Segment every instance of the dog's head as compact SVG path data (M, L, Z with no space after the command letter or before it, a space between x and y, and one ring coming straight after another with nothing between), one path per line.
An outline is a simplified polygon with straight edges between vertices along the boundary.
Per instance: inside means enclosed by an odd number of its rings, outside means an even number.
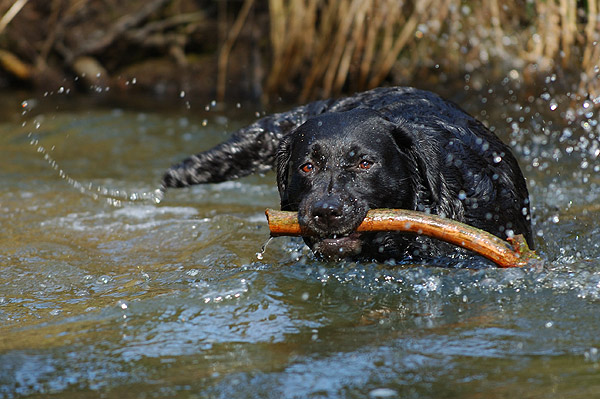
M395 208L414 209L419 172L418 160L414 159L412 140L400 127L387 120L375 111L360 108L349 111L324 114L309 120L283 139L277 154L277 181L283 210L298 211L299 220L305 241L317 256L327 259L354 258L363 259L377 259L383 257L383 252L387 252L386 245L391 245L390 233L357 233L356 229L370 208Z

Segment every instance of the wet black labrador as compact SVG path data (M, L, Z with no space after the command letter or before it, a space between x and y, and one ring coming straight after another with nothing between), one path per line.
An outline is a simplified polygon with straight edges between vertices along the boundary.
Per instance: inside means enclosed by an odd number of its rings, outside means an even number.
M502 238L515 234L523 234L532 247L532 236L528 192L524 178L510 149L482 124L455 105L430 92L404 87L377 88L345 98L314 102L285 112L265 117L235 133L231 139L207 151L190 157L167 171L163 178L164 187L181 187L195 184L219 182L276 168L282 210L298 211L300 223L308 233L304 240L317 256L327 259L398 260L444 256L456 253L457 249L434 240L395 232L375 233L358 233L354 231L370 208L401 208L441 215L478 227Z

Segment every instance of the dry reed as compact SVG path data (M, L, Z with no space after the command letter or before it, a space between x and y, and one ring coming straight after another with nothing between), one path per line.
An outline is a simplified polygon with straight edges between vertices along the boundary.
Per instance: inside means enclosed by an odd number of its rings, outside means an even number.
M375 87L390 79L396 83L410 82L423 68L457 75L474 72L482 67L508 72L513 69L524 74L542 76L559 71L574 75L581 95L596 98L600 95L600 84L597 79L600 60L600 0L577 1L573 0L510 0L502 2L495 0L468 1L454 0L269 0L271 26L270 31L272 53L271 70L264 88L269 95L278 95L284 87L298 88L300 100L336 95L343 91L355 91Z
M233 48L248 31L265 33L268 45L261 45L268 72L262 86L267 98L287 97L302 101L368 89L385 83L413 84L420 79L435 79L442 76L456 77L479 72L484 79L492 80L516 72L525 82L554 73L567 79L579 96L591 99L600 104L600 0L267 0L270 26L264 27L265 2L250 0L221 0L218 9L238 9L237 17L219 37L220 47L217 84L218 98L224 99L228 65L233 62L230 56ZM90 0L53 0L47 4L41 0L0 0L0 44L5 52L0 63L3 69L22 79L33 79L34 72L44 69L47 63L68 71L78 56L92 55L100 59L110 59L113 65L120 65L122 57L112 49L117 42L124 54L132 45L134 54L141 46L152 54L164 50L176 58L178 67L185 66L188 49L198 47L189 33L206 22L197 3L192 0L156 0L131 3L105 2L113 5L116 20L101 20L105 7ZM8 35L12 24L28 7L31 13L20 22L49 13L36 29L29 29ZM170 14L189 9L191 19L178 19ZM87 21L78 19L95 15L97 20ZM10 46L9 36L18 44ZM31 73L21 73L25 65ZM158 23L161 28L149 30Z

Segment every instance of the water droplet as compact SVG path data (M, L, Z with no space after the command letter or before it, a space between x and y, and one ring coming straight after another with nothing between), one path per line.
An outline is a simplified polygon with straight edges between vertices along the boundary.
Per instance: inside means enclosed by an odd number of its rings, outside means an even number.
M398 392L395 390L388 388L378 388L369 392L369 397L374 398L389 398L398 396Z
M152 200L155 204L158 204L163 200L165 192L165 189L161 187L153 191Z
M584 353L584 357L586 361L598 362L600 359L600 353L598 349L598 348L593 347L586 351Z
M268 245L273 239L273 237L269 237L267 241L265 242L261 248L260 252L258 252L257 251L256 256L258 260L263 260L266 249Z
M198 275L200 273L198 269L191 269L186 272L187 275L194 277Z

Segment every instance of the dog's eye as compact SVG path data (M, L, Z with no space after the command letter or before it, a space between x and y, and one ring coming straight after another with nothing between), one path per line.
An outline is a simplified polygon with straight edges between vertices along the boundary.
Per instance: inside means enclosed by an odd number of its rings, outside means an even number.
M373 162L367 160L363 160L359 163L358 167L365 170L369 169L373 166Z
M314 169L314 165L311 163L307 163L303 165L302 165L300 169L305 173L309 173L313 171Z

